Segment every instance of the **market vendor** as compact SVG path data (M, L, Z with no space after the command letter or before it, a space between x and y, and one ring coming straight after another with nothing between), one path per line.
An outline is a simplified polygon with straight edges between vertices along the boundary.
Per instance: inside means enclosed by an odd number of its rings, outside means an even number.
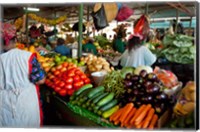
M87 53L91 53L95 55L97 54L97 50L93 43L94 43L94 40L91 38L89 38L88 43L87 42L84 46L83 44L83 51Z
M6 26L4 25L2 29L2 39L6 52L0 55L0 96L1 100L0 107L0 127L39 127L42 123L42 111L40 101L39 93L39 89L38 85L44 83L45 79L45 73L38 62L35 54L28 52L24 50L17 49L15 45L16 43L15 28L11 25Z
M142 66L140 65L151 66L154 62L155 64L156 58L156 57L148 48L143 45L142 44L141 40L141 36L137 35L131 35L130 39L129 37L127 48L120 58L120 65L124 67L130 66L135 67Z
M55 52L59 53L64 56L71 56L70 49L66 46L64 45L65 43L64 39L60 38L58 38L57 41L57 45L54 50Z
M41 43L43 47L50 51L52 50L51 46L48 44L48 40L47 40L46 36L43 36L41 39Z

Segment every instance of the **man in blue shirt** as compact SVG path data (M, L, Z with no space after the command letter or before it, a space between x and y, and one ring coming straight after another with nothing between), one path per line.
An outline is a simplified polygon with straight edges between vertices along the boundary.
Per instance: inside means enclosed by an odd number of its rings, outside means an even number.
M59 38L57 40L57 47L53 50L56 52L64 56L70 56L70 49L64 45L65 41L63 40L65 39Z

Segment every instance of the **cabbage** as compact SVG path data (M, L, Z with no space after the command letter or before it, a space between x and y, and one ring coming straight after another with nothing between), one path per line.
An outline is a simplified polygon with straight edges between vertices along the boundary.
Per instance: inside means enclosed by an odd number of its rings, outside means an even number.
M121 74L123 79L127 76L125 75L129 73L133 74L134 73L134 69L136 68L130 67L124 67L123 69L122 67Z
M135 69L134 74L139 75L142 70L146 70L147 72L148 73L152 73L153 71L153 69L149 66L139 66Z

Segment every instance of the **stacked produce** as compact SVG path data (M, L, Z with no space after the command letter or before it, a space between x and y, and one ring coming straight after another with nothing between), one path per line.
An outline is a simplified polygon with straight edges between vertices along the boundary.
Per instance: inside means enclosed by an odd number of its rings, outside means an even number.
M82 61L86 63L88 67L89 72L94 72L104 70L108 72L110 72L115 69L112 67L110 67L110 65L104 58L95 56L91 54L90 54L86 57L82 57L81 60Z
M53 89L53 90L61 95L61 96L72 95L74 91L75 91L82 87L83 85L88 84L90 83L90 79L78 68L77 68L75 64L71 63L64 62L64 63L55 67L51 68L50 72L48 72L47 78L45 84L46 82L46 85Z
M52 67L55 66L54 59L54 58L40 56L38 58L38 63L39 61L42 67L45 71L46 73L49 72Z
M151 104L155 109L155 113L159 115L158 116L162 115L167 109L168 106L170 105L171 101L167 94L166 95L163 91L163 87L164 87L162 83L158 78L153 72L149 73L145 70L141 70L139 74L140 75L128 73L126 76L125 80L124 78L124 83L126 91L124 95L124 100L122 101L121 102L125 104L128 102L133 102L137 108L144 104ZM136 72L138 71L136 67Z
M119 123L121 127L132 128L146 128L153 129L155 127L158 120L158 115L155 114L155 112L154 108L152 108L151 104L143 105L138 108L134 107L134 104L132 103L128 103L123 107L121 108L110 116L109 120L115 124L115 125L119 125Z
M194 38L189 36L183 35L166 35L164 38L163 42L164 48L162 50L158 51L157 56L162 56L168 59L169 61L184 64L190 64L194 63L196 49L194 43L193 45Z
M94 86L90 84L86 84L88 85L85 85L76 92L70 97L70 101L72 104L80 106L89 110L103 117L103 118L107 118L109 117L115 112L119 109L118 101L115 98L115 94L112 92L106 92L104 87L103 86L99 86L95 88L92 87Z

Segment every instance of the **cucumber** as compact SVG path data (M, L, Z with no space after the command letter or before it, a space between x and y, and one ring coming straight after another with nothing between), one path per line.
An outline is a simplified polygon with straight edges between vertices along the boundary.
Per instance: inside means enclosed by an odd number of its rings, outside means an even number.
M96 98L92 101L93 103L94 104L95 104L100 100L109 94L110 93L104 93L102 94Z
M108 118L109 117L115 112L119 109L119 105L117 105L108 110L104 112L103 111L102 117L104 118Z
M118 101L115 99L111 101L101 107L100 110L101 111L103 112L106 111L111 108L115 106L116 104L117 106Z
M75 98L75 96L73 95L70 97L70 101L73 101Z
M89 89L93 87L93 85L91 84L87 84L83 86L73 94L76 96L77 96L87 89Z
M100 100L97 104L98 106L102 106L109 102L114 98L115 94L112 92L110 93L103 98L101 99Z
M92 89L87 89L81 93L78 97L79 97L79 100L84 97L87 97L87 95L91 90Z
M94 110L97 110L101 107L98 106L93 107Z
M95 95L86 102L86 103L88 106L91 105L92 100L93 100L102 94L103 94L103 90L102 92L100 92Z
M85 96L81 98L80 101L80 102L84 103L83 102L87 103L86 102L88 98L88 97Z
M95 88L91 90L92 91L88 93L88 97L91 98L98 93L105 90L106 89L102 86L99 86Z

